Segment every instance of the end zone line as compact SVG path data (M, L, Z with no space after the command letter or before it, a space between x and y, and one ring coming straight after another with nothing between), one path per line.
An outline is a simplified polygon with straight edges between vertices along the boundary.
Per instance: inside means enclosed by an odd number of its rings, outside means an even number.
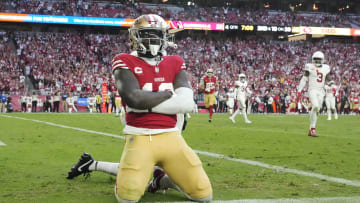
M196 153L207 156L217 158L224 159L232 161L246 164L270 169L278 171L283 172L291 173L300 175L305 176L317 178L323 180L340 183L352 186L360 187L360 181L354 180L349 180L341 178L333 177L320 174L316 173L308 172L295 169L287 168L279 166L273 165L268 164L256 161L249 160L237 158L231 158L231 157L215 153L197 150L194 150ZM1 115L3 117L13 118L18 119L42 123L53 126L59 127L76 130L90 133L103 135L106 136L124 139L124 136L90 130L74 127L67 126L44 121L13 116Z

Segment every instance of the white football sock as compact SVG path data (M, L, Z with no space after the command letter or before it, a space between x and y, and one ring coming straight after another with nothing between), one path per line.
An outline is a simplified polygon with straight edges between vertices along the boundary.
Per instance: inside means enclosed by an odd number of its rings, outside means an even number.
M89 167L89 171L100 171L116 176L118 172L119 163L108 162L98 161L94 161Z
M230 107L229 111L232 116L233 111L232 107L231 109Z
M93 111L93 109L92 108L89 109L90 111L91 114Z
M314 128L316 127L317 115L317 110L316 112L315 108L312 108L311 112L310 113L310 128Z
M331 110L330 107L327 111L328 115L328 118L332 119L331 118Z
M242 113L244 117L245 121L249 121L248 120L245 108L243 110L242 108Z
M234 119L239 112L240 111L238 107L237 109L231 117Z
M338 110L334 109L333 108L335 120L336 119L338 118L337 111Z

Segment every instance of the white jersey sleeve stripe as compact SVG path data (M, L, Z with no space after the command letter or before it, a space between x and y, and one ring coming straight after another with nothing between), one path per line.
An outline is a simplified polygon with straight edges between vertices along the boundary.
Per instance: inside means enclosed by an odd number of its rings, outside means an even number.
M126 69L130 69L126 66L123 65L125 64L118 64L114 66L113 65L112 72L114 72L117 68Z
M121 60L117 60L112 62L112 66L116 65L118 63L123 63L123 61Z

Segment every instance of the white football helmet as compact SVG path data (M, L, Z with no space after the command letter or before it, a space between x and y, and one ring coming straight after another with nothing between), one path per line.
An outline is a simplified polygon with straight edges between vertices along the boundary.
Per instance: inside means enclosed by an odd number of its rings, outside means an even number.
M214 74L214 72L212 68L210 68L206 71L206 75L209 77L212 77Z
M230 93L234 92L234 89L233 88L229 88L229 92L232 92Z
M242 73L240 74L239 75L239 79L241 82L245 82L246 75Z
M160 53L163 53L168 46L175 47L174 40L174 35L169 33L170 26L163 18L157 15L153 14L146 14L139 17L135 19L135 20L129 29L129 35L131 43L132 49L136 51L141 54L149 56L156 56Z
M312 56L312 62L315 66L320 67L324 62L324 54L320 51L316 51Z

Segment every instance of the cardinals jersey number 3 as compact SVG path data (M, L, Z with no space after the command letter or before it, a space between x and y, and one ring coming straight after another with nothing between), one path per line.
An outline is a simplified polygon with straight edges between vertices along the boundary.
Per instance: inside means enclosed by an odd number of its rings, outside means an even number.
M117 69L126 69L131 71L137 79L140 89L147 91L157 92L160 91L168 91L173 90L173 83L177 74L183 70L184 66L184 61L181 57L177 56L164 56L162 61L158 65L154 66L147 63L140 58L129 54L119 54L113 59L112 64L112 73ZM128 106L123 100L122 102L126 112L126 125L139 128L156 129L163 129L174 128L177 120L175 115L170 115L150 113L146 112L147 113L130 112Z
M317 89L318 90L324 90L325 81L326 75L330 73L330 68L328 65L324 64L323 63L321 67L317 67L313 64L306 64L305 68L306 69L304 70L309 72L309 90Z
M246 96L246 95L248 84L246 81L242 82L239 81L235 83L238 87L237 86L235 93L236 91L236 96L237 100L241 100L239 99L247 97Z

